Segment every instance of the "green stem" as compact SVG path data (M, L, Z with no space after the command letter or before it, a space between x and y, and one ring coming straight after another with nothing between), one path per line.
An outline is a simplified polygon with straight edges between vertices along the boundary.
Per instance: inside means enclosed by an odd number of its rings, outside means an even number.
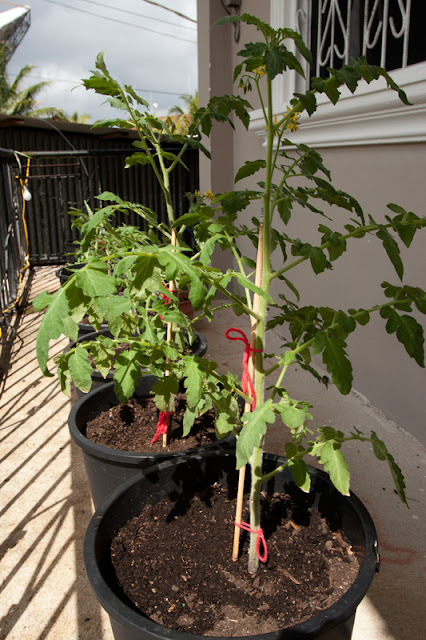
M267 151L265 185L263 203L264 207L263 226L263 256L261 289L269 294L271 280L270 276L271 270L270 266L271 242L271 189L273 173L272 159L273 155L274 131L272 108L272 85L269 76L267 82L268 97L267 134ZM255 533L250 533L250 541L248 567L248 572L253 573L257 572L259 562L256 551L258 536L257 532L260 526L260 497L262 469L262 451L263 437L258 447L254 448L253 453L250 459L251 475L250 510L250 528ZM257 407L263 403L264 393L263 349L264 349L267 308L267 299L262 295L259 299L259 310L256 331L256 341L255 348L260 350L255 356L255 386Z
M181 159L184 153L188 147L188 143L186 142L185 142L182 147L181 151L180 151L175 159L167 169L167 172L170 173L172 172L177 164Z
M228 241L229 245L237 263L240 271L243 276L246 277L246 275L243 264L234 242L226 232L223 233ZM248 289L245 289L246 299L247 304L248 308L252 309L252 303L250 293Z
M251 470L251 487L249 508L250 510L250 528L254 533L250 533L250 539L248 565L248 571L253 574L257 572L259 561L257 555L257 542L258 536L257 532L260 527L260 494L262 483L262 447L256 447L249 462Z

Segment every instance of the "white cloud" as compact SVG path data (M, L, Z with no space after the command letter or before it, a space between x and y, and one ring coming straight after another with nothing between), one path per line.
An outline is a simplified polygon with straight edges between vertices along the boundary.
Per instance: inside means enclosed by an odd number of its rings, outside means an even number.
M44 0L28 0L31 7L31 26L8 66L11 76L27 63L37 66L27 84L33 84L41 77L51 80L52 84L40 96L40 107L56 106L70 113L76 111L89 113L93 118L105 117L112 114L110 107L100 107L103 99L81 88L72 90L94 68L96 56L101 50L105 50L105 59L112 75L121 81L131 84L138 90L149 90L140 94L147 100L158 104L157 112L166 112L168 108L176 103L180 94L196 91L197 85L197 48L195 44L159 35L140 29L138 25L196 41L196 30L182 29L104 8L93 3L81 0L73 0L73 7L132 24L126 25L96 17ZM187 26L195 25L140 0L121 0L119 8ZM196 0L163 0L163 4L196 18ZM105 4L113 5L112 0L101 0ZM66 6L68 0L57 0Z

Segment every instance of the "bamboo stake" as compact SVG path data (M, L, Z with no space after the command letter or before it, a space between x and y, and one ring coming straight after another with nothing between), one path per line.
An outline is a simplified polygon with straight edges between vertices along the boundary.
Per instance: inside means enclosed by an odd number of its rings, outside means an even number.
M171 343L172 335L172 323L168 321L167 326L166 341ZM171 243L173 247L176 247L177 242L176 229L172 228ZM168 443L168 432L163 434L162 443L165 448ZM169 291L174 292L175 290L175 285L174 281L169 281ZM172 399L168 407L170 412L173 408L171 405ZM169 376L169 371L170 370L166 369L165 376ZM166 356L166 365L169 361L169 358ZM170 417L167 419L170 420Z
M234 529L234 537L232 558L234 562L238 560L240 534L241 528L238 526L241 522L246 465L240 469L239 476L235 521L236 525ZM255 282L256 286L261 287L262 279L263 249L263 223L259 228L259 233L258 248L256 266ZM257 323L256 319L252 318L251 323L250 348L255 349ZM253 379L254 369L254 353L251 351L249 356L248 367L249 376ZM259 295L255 293L253 299L253 310L257 313L259 306ZM250 411L251 403L245 402L245 412Z

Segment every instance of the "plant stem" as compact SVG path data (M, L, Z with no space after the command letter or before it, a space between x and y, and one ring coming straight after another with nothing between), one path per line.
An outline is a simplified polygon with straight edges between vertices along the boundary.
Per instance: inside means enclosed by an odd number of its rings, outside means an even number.
M257 532L260 527L260 494L262 482L262 446L255 447L249 462L251 470L250 514L250 528L254 533L250 533L250 539L248 565L248 569L249 573L256 573L258 568L259 560L257 554L257 542L258 536Z
M239 550L240 528L242 510L246 465L240 469L239 478L235 523L233 551L232 560L237 562ZM257 257L255 281L256 286L260 288L262 280L263 246L263 223L259 228L258 248ZM253 349L255 348L257 328L257 321L251 318L251 327L250 346L251 350L249 355L248 370L248 374L252 379L254 375L254 366ZM258 293L255 293L253 300L253 310L258 311L260 299ZM246 400L245 407L245 412L251 411L251 404Z
M274 130L272 108L272 84L268 75L267 80L268 97L267 102L267 151L265 185L263 201L263 238L262 247L257 249L262 251L262 273L261 288L265 293L269 293L271 279L270 254L271 232L271 189L273 173L273 154ZM248 567L248 572L253 573L257 572L259 560L256 552L258 536L257 532L260 526L260 496L262 469L262 451L263 437L259 445L255 448L249 461L251 470L250 517L250 524L251 528ZM259 300L259 316L256 328L256 348L260 352L256 353L255 366L255 388L258 405L263 403L264 395L264 384L263 355L267 309L267 299L262 296Z

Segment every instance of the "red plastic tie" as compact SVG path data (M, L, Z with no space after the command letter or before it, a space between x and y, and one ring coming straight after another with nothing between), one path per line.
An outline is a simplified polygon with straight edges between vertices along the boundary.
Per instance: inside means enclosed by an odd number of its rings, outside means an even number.
M252 401L252 410L254 410L256 405L256 395L253 382L248 370L248 363L250 352L255 352L259 353L264 350L259 349L255 349L251 347L245 334L243 331L237 328L231 328L225 331L226 338L230 340L238 340L244 342L245 348L243 359L243 371L241 381L241 385L243 393L247 394L249 386L251 391ZM239 333L241 337L232 337L229 335L231 331Z
M262 562L266 562L268 555L267 546L262 527L257 530L253 530L248 523L243 522L237 523L235 520L234 525L248 532L257 534L256 547L256 552L258 559ZM260 555L260 542L263 546L263 556Z
M160 411L159 416L159 420L158 420L156 433L150 443L153 444L159 439L161 435L166 434L168 429L168 421L170 416L174 414L174 412Z

